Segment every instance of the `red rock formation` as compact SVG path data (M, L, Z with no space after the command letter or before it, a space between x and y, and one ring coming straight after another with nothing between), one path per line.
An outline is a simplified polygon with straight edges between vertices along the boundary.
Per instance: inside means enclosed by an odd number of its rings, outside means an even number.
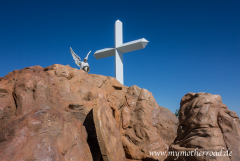
M137 86L133 86L128 89L126 96L127 101L123 108L122 115L122 123L123 127L122 132L123 137L122 138L123 144L127 157L133 159L151 158L155 159L164 160L165 156L150 156L150 151L167 151L169 146L173 141L176 136L176 126L178 121L175 115L165 108L159 106L154 99L151 93L145 89L141 89ZM131 115L128 113L132 113Z
M174 142L170 147L169 151L175 152L175 156L169 156L167 160L173 160L177 158L182 161L193 161L191 160L202 161L210 160L219 161L238 161L240 158L240 134L239 119L236 113L228 109L227 106L222 103L222 98L218 95L212 95L208 93L187 93L182 99L180 104L178 133L177 137ZM182 152L189 152L188 156L176 156L176 152ZM229 156L220 156L228 153ZM191 154L190 153L191 151L195 151ZM223 152L217 154L216 152ZM207 151L210 154L206 154Z
M128 160L134 160L155 159L164 160L165 157L150 156L148 151L159 150L166 150L176 137L178 121L174 114L165 108L159 106L150 92L145 89L141 89L137 86L127 87L122 85L114 78L91 74L67 66L59 65L53 65L46 68L36 66L14 71L0 79L0 161L19 160L34 160L91 161L110 160L108 161L125 160L125 155ZM232 136L226 130L225 137ZM224 120L232 120L227 115ZM223 120L222 127L227 123Z

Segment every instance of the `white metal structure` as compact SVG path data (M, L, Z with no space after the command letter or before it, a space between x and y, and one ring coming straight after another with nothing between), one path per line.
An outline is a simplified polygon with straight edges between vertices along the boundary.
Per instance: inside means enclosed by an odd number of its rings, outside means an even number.
M107 48L100 50L99 50L94 53L94 57L97 59L99 59L115 55L115 76L118 81L123 84L123 53L131 52L132 51L141 49L145 48L149 41L143 38L138 40L133 41L126 43L123 44L122 24L122 22L118 20L115 23L115 46L111 48Z

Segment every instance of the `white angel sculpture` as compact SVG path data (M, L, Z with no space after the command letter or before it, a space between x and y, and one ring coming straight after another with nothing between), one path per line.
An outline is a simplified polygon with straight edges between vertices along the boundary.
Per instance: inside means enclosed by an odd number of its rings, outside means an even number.
M89 52L83 61L80 61L81 59L79 56L75 54L71 47L70 46L70 51L73 57L73 59L74 59L76 64L82 69L87 72L89 72L90 68L89 64L87 63L88 57L91 51L89 51Z

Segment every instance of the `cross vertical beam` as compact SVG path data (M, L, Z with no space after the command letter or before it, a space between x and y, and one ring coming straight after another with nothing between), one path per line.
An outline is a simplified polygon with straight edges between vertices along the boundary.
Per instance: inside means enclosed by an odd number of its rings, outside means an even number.
M115 78L122 84L123 84L123 53L122 53L117 49L116 48L117 47L123 44L123 40L122 27L122 22L118 20L115 23Z

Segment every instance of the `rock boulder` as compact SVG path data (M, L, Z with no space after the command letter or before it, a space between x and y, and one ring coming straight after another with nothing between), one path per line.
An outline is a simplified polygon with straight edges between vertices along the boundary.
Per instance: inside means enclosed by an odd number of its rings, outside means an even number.
M83 71L66 66L56 64L45 68L38 66L30 67L11 72L4 77L0 79L0 161L19 160L23 160L88 161L92 160L96 161L150 160L164 160L167 156L150 156L150 151L167 150L169 146L177 136L177 131L178 119L167 109L158 105L150 92L137 86L127 87L121 84L114 78L93 74L89 74ZM223 128L231 118L222 114L224 117L222 123ZM232 135L226 131L224 137L229 137Z
M228 109L226 105L222 103L222 98L218 95L214 95L207 93L187 93L182 99L180 104L179 119L179 124L178 128L177 137L172 145L170 146L169 151L171 151L176 155L174 156L169 156L167 160L173 160L177 158L182 161L193 161L191 160L202 161L210 160L217 161L235 161L239 160L240 156L240 136L239 119L236 113ZM184 156L176 156L177 154L181 154Z

